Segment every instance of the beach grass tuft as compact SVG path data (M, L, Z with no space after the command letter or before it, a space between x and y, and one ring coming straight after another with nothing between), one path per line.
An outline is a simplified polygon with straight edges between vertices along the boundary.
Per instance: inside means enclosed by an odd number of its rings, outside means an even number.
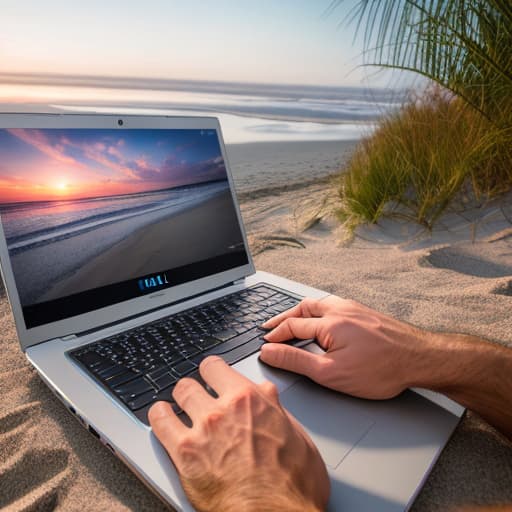
M487 199L512 188L512 12L510 1L492 0L431 0L424 2L385 0L378 2L358 0L348 21L357 23L357 29L363 28L363 45L366 65L415 73L434 84L419 101L411 101L395 114L384 119L375 132L360 145L341 179L340 192L342 204L339 214L353 226L360 222L375 222L382 214L399 212L431 228L447 206L457 199ZM335 0L332 5L334 10L344 0Z
M340 175L338 187L341 205L338 211L339 217L351 228L363 222L374 223L383 215L401 215L416 221L430 230L447 207L454 202L484 201L512 189L512 128L491 121L451 94L438 87L431 87L420 99L412 100L395 113L383 118L374 133L361 142Z

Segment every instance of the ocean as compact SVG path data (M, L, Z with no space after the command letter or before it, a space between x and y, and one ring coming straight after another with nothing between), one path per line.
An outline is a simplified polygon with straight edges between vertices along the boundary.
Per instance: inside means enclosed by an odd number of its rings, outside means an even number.
M408 90L360 87L338 87L209 82L178 80L171 80L53 76L46 79L35 77L36 83L0 81L0 102L11 107L15 105L17 110L46 109L52 111L96 112L126 114L179 115L200 115L215 116L220 119L226 144L233 144L257 142L356 140L369 133L378 119L401 105L408 95Z
M171 215L190 208L228 189L227 180L217 182L186 186L173 189L114 196L73 200L39 201L5 204L0 206L0 211L8 248L12 255L35 247L53 243L115 222L120 227L114 232L116 239L112 239L112 233L104 240L97 239L97 246L112 245L137 229ZM131 218L131 222L118 223Z

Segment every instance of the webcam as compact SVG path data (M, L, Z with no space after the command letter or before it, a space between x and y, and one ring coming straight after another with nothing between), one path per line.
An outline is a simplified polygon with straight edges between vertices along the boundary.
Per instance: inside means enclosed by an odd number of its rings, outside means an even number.
M119 126L123 126L123 121L122 119L118 119L118 124Z

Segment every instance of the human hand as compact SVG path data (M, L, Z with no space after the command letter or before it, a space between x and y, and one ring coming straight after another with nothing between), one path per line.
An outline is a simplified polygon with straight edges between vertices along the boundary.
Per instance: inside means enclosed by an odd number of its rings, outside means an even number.
M184 490L193 506L200 512L218 511L229 512L233 511L260 512L280 510L313 512L325 509L330 491L330 484L325 465L316 447L297 421L280 405L276 387L271 383L255 384L231 368L220 357L210 356L202 362L199 368L202 379L218 393L218 398L211 397L196 380L188 378L181 379L174 388L173 397L192 420L192 428L185 426L167 402L156 402L149 411L148 416L154 433L167 451L178 471Z
M428 340L428 333L380 313L351 300L330 296L322 300L305 299L296 306L280 314L263 324L263 328L274 329L264 336L268 343L261 347L260 359L267 364L305 375L323 386L362 398L381 399L391 398L413 384L415 370L419 371L422 364L421 353ZM319 344L326 352L322 355L314 354L303 349L279 343L294 338L304 339L316 338Z

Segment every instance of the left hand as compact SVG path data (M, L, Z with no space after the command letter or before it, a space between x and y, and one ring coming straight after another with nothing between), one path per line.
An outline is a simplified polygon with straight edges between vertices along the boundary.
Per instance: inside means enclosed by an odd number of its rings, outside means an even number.
M148 416L154 433L167 451L177 468L184 490L194 507L201 512L218 511L229 512L242 510L246 512L279 510L296 511L317 511L325 509L330 491L330 484L325 465L315 445L296 420L280 405L276 388L271 382L256 385L227 365L221 358L213 356L205 359L198 368L204 381L216 391L218 398L212 398L196 380L184 378L174 388L173 397L192 420L192 428L185 426L167 402L157 402L150 410Z

